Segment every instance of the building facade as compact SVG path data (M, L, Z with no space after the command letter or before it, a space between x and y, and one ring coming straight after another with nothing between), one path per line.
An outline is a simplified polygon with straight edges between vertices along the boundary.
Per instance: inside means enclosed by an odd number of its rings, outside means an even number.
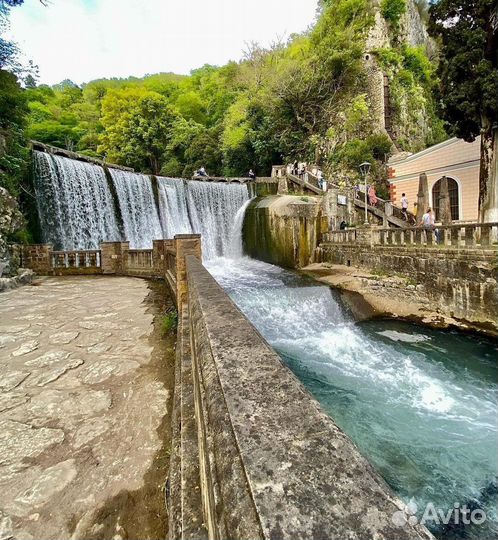
M429 198L431 207L435 209L437 219L439 211L438 206L440 182L443 176L447 176L452 216L453 221L477 221L478 217L480 147L480 137L470 144L460 139L452 138L415 154L408 155L404 154L393 156L388 163L388 170L391 198L393 203L399 206L403 192L409 200L409 210L416 213L416 205L420 174L425 172L428 178Z

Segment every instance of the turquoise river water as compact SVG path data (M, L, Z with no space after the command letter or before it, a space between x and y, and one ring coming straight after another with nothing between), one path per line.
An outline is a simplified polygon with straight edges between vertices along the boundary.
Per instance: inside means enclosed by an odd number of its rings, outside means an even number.
M415 502L419 519L430 502L436 510L447 512L457 504L485 511L485 523L448 525L430 519L424 523L440 538L489 538L497 536L497 443L498 349L495 341L450 331L442 331L395 321L379 320L355 323L333 289L298 274L248 258L233 260L221 258L208 261L207 266L212 274L339 426L345 431L398 495L414 510Z

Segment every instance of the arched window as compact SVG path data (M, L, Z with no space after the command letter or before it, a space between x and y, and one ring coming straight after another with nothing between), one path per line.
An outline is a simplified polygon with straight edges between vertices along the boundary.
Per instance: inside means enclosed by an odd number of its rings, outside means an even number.
M452 177L447 177L451 212L451 217L453 221L458 220L460 215L459 208L459 191L458 183ZM440 178L433 186L432 190L432 194L433 208L435 212L436 220L440 220L439 203L440 192L441 182Z

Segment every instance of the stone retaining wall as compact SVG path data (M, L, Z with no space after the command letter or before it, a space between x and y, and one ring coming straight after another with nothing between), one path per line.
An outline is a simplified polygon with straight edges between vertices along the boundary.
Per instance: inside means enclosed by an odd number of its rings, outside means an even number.
M488 249L457 249L432 247L363 245L359 244L344 244L322 243L316 253L317 261L358 267L388 275L402 275L413 280L414 289L417 284L424 285L424 293L431 301L431 308L448 316L486 325L497 330L498 324L498 263L496 250Z
M298 196L285 195L281 196L272 196L256 199L248 206L245 216L243 230L243 236L245 252L252 257L274 264L292 268L304 267L313 261L314 250L317 244L321 232L328 229L328 220L323 215L319 199L311 196Z
M185 258L189 304L184 304L179 321L179 346L169 493L170 538L292 539L297 538L372 538L409 539L432 538L425 528L418 526L396 527L391 516L403 506L350 440L325 413L202 265L198 258L187 254Z

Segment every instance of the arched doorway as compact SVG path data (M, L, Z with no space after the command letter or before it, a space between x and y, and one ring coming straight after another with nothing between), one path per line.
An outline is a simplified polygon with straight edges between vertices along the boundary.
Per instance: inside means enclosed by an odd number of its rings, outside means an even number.
M458 220L460 219L459 198L459 187L457 181L451 177L447 177L451 212L451 217L452 221ZM432 191L432 197L433 207L435 214L436 220L440 220L439 203L441 180L443 179L439 179L433 186Z

